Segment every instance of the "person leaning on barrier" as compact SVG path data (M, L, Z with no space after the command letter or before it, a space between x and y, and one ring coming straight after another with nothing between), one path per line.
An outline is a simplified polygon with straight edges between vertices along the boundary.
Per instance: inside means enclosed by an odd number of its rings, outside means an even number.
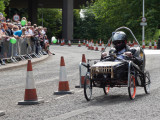
M142 66L143 61L140 56L136 54L137 52L137 50L133 48L131 49L127 44L127 38L126 34L122 31L117 31L119 32L115 32L112 37L112 42L114 46L114 48L113 48L108 52L111 54L116 54L117 58L122 59L129 59L133 60L134 63L140 66L141 64ZM106 55L105 51L103 54L102 52L102 59L105 60L105 53Z
M22 29L14 32L15 37L19 39L21 37L25 37L25 33L26 29L25 27L22 27Z
M4 47L4 46L6 42L5 43L6 39L8 42L9 38L9 37L6 31L5 31L7 28L6 23L1 23L0 26L0 36L1 50L1 57L3 58L7 58L7 51L6 53L7 50L6 49L8 48ZM0 61L0 64L5 65L5 62L2 58ZM2 52L3 49L3 54Z

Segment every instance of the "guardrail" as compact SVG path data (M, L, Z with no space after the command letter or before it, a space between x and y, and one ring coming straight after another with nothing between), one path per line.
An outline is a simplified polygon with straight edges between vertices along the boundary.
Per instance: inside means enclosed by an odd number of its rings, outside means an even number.
M32 59L34 57L38 58L43 55L43 51L39 41L38 38L24 37L26 38L15 39L18 41L14 44L13 44L8 40L4 38L1 39L0 48L1 48L0 51L0 58L2 62L6 60L11 60L13 62L17 62L21 60Z

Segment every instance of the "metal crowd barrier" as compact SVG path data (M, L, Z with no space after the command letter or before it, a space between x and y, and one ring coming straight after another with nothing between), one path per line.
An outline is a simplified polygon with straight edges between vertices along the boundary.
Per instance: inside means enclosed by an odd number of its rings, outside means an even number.
M32 40L31 37L25 37L27 38L21 38L16 40L18 41L14 44L10 43L10 41L4 38L3 37L1 41L0 39L0 57L1 61L8 60L10 59L12 62L19 62L17 61L21 59L21 60L32 59L34 57L38 58L43 55L41 46L40 45L38 39L35 41Z

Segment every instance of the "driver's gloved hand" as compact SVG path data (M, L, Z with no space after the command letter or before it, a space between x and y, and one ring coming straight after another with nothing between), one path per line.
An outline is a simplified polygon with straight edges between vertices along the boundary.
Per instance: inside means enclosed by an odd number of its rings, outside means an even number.
M124 52L123 55L128 57L129 58L133 58L133 56L131 52Z

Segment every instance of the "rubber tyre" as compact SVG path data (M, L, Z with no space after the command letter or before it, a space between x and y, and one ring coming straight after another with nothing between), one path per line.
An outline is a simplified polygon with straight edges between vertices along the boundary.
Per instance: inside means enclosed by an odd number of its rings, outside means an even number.
M136 88L135 77L132 73L130 76L129 86L128 89L129 97L131 100L135 99L136 93Z
M151 83L150 79L150 75L148 71L145 72L145 77L144 90L146 94L149 94L150 92L150 83Z
M85 76L84 85L84 95L87 101L90 101L92 96L92 85L89 75L87 75Z

